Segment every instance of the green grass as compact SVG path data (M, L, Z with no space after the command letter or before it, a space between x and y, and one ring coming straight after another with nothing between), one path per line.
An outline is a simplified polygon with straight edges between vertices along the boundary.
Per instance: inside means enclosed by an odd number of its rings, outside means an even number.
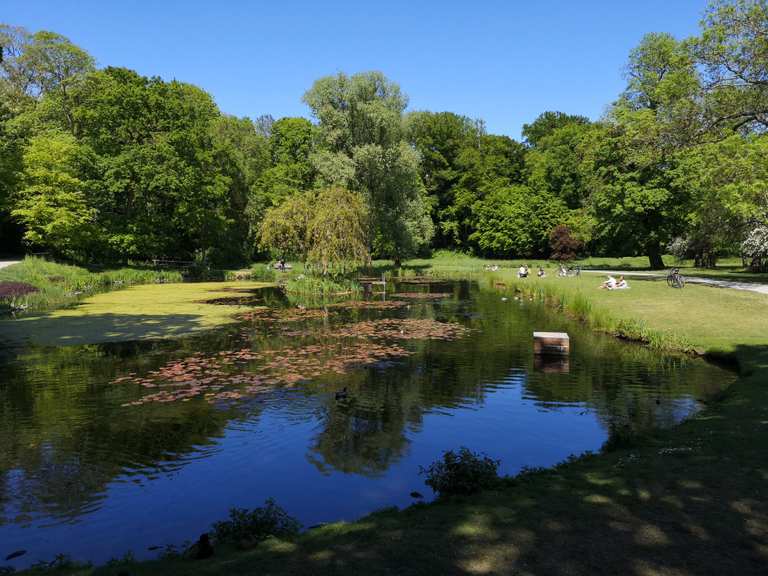
M585 320L597 328L643 332L660 347L688 346L737 360L741 378L718 401L679 426L644 438L634 447L574 459L552 469L529 472L507 480L502 488L475 496L372 514L355 522L331 524L307 531L294 541L270 539L250 549L218 548L215 558L198 562L177 558L139 563L130 561L94 569L72 569L65 573L93 576L190 574L194 575L299 574L358 575L476 574L567 575L621 574L681 576L705 574L764 574L768 559L768 415L768 296L700 286L677 292L658 282L632 281L632 288L624 292L598 291L596 278L515 280L513 272L481 273L484 263L439 258L419 264L418 271L444 275L459 272L514 295L516 287Z
M487 265L497 265L504 269L516 269L522 264L526 264L533 270L542 265L549 274L556 274L558 263L541 259L484 259L449 251L437 251L432 258L411 260L406 263L406 267L420 269L451 269L455 271L480 271ZM718 261L717 267L713 269L696 268L692 260L679 260L670 255L664 255L663 260L667 268L679 267L684 275L720 279L727 279L744 282L761 282L768 283L768 273L756 273L743 266L740 258L724 258ZM633 256L631 257L591 257L579 259L569 264L579 266L585 270L616 270L633 272L650 270L648 258L643 256ZM392 268L390 261L376 261L378 269L387 270ZM665 271L657 271L663 275Z
M0 301L0 309L12 307L32 312L44 311L74 303L82 297L108 290L126 287L131 285L164 282L181 282L181 274L174 271L160 271L148 269L125 268L95 272L80 267L55 263L36 257L26 257L21 263L0 269L0 282L6 281L23 282L35 286L39 291L5 302Z

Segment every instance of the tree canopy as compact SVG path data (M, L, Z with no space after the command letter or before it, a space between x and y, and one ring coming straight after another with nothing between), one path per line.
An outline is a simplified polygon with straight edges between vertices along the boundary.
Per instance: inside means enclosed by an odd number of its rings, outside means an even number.
M705 10L698 35L682 40L661 31L647 33L627 56L625 89L606 98L606 113L596 119L559 111L546 111L522 127L522 141L486 131L484 121L448 111L409 110L407 94L382 72L338 73L317 79L303 96L311 117L277 118L261 112L254 121L222 114L209 94L192 84L142 75L126 68L98 66L87 52L60 34L0 25L3 58L0 64L0 239L5 247L23 239L26 245L78 261L120 261L167 257L182 259L203 253L218 263L236 263L269 254L302 258L328 274L379 257L400 260L440 248L504 257L563 257L574 253L646 255L652 267L662 266L661 254L673 244L676 252L711 267L721 255L740 253L745 243L755 250L768 219L768 134L768 0L715 0Z

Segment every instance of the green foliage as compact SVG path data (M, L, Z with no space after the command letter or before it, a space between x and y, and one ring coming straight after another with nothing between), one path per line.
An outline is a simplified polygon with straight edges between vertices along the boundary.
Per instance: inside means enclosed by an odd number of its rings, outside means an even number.
M360 194L341 188L328 188L315 192L308 192L290 197L282 204L267 211L261 226L261 245L279 258L298 258L323 274L343 274L370 262L368 226L369 222L366 204Z
M706 128L716 134L726 134L730 131L753 132L763 132L768 125L765 112L768 101L768 49L764 32L768 18L768 4L763 0L715 0L710 3L703 18L701 34L690 42L692 51L704 72Z
M331 154L315 155L314 160L323 184L347 185L353 190L362 193L369 211L372 245L377 255L393 257L397 262L428 246L433 234L433 227L420 176L418 155L404 140L402 114L408 102L399 87L385 78L380 72L367 72L348 76L340 74L319 79L303 97L320 123L319 130L320 140Z
M367 244L368 215L364 202L360 195L341 188L329 188L319 192L315 200L315 209L306 231L309 242L309 250L307 254L307 264L318 268L324 275L330 273L346 273L370 262L370 255Z
M526 257L544 255L548 250L549 234L551 229L561 221L565 213L564 205L551 195L546 193L538 193L525 186L518 185L491 190L485 198L474 205L473 210L477 230L469 237L484 254L493 256L516 257Z
M264 506L250 510L234 508L230 510L229 519L214 523L213 532L216 541L220 543L226 542L235 543L261 541L271 536L282 538L292 538L298 535L301 526L299 522L291 516L271 498L266 500Z
M676 237L700 265L713 265L717 258L737 252L750 229L768 213L764 168L768 102L768 49L760 31L768 27L768 4L763 0L718 0L707 7L699 36L681 42L667 33L646 34L628 56L625 88L600 121L549 110L523 127L524 145L502 135L486 134L482 121L448 112L405 112L409 101L398 85L378 71L320 77L303 96L318 124L303 118L236 118L222 115L209 95L191 84L145 77L125 68L94 69L94 59L63 36L45 30L32 34L22 28L0 25L4 57L0 65L0 235L4 246L24 242L79 261L124 261L164 256L183 260L204 253L209 262L236 265L258 254L258 243L331 272L331 262L364 262L362 245L375 256L400 261L436 248L528 256L545 254L551 227L562 223L590 252L647 256L652 267L662 266L661 251ZM363 206L352 203L354 214L368 214L363 226L352 215L322 211L325 232L309 231L318 189L345 189L361 195ZM327 236L340 219L352 223L353 237ZM309 239L312 234L326 237L312 245Z
M589 118L578 115L571 115L566 113L555 111L548 111L541 114L530 124L524 124L522 128L522 133L525 143L534 148L538 147L542 140L550 136L555 132L567 126L573 126L586 125L590 123Z
M696 259L697 265L703 267L713 267L718 257L739 252L739 244L744 238L752 223L768 210L768 167L764 162L768 149L768 141L764 138L745 138L735 134L718 142L705 144L690 148L678 155L675 167L672 171L677 186L688 190L690 195L685 234L687 252Z
M85 179L94 169L95 160L90 150L82 145L70 134L58 132L34 136L25 150L23 158L25 169L22 186L16 197L11 214L26 226L24 239L32 245L52 250L61 255L77 258L87 254L90 246L95 240L97 210L88 203L89 186Z
M445 451L441 459L436 461L426 468L420 467L420 474L426 477L425 484L441 497L460 495L470 495L495 486L499 482L498 469L500 461L492 459L483 454L473 452L464 446L457 451Z
M260 227L260 241L262 246L271 251L277 258L292 258L305 260L310 249L310 239L308 235L309 225L312 215L313 194L309 193L293 195L280 205L270 209L266 212Z
M588 149L590 134L598 129L593 125L572 122L553 130L537 140L537 147L526 154L526 166L528 173L528 185L535 189L548 191L559 198L571 209L576 209L587 205L591 191L584 164Z

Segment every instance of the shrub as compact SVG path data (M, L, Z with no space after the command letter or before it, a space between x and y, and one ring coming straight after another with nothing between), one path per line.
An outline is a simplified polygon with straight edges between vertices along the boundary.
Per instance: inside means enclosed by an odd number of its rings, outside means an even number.
M250 510L235 508L231 509L227 520L214 523L212 527L215 539L219 542L261 541L270 536L289 537L297 535L301 527L299 522L290 515L271 498L266 500L264 506Z
M499 480L498 472L499 460L494 460L481 453L475 453L465 447L461 447L457 452L449 451L444 453L442 459L436 461L427 468L420 467L420 475L426 475L425 484L441 497L453 495L466 495L475 493L494 486Z
M551 251L551 258L560 261L569 261L574 259L583 246L582 242L573 236L569 227L563 224L554 227L550 232L549 237L549 243Z
M602 447L602 451L607 453L619 450L635 448L638 444L638 438L632 429L630 425L626 423L622 424L611 422L609 425L609 431L608 438L604 443Z

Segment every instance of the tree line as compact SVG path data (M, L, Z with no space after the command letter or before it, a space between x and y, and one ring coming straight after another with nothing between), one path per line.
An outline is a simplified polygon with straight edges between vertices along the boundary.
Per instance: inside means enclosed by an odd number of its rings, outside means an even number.
M496 257L573 257L576 253L646 255L652 267L661 267L663 252L694 258L700 266L713 266L722 255L741 254L759 269L768 263L768 10L767 0L721 0L706 7L698 36L681 40L664 33L649 33L628 56L626 86L599 120L549 110L522 128L523 142L487 132L482 121L450 112L408 111L407 95L379 71L319 78L303 96L312 118L238 118L221 113L209 94L188 83L146 77L126 68L97 68L91 55L59 34L0 25L0 240L7 247L18 237L27 245L78 261L127 261L162 257L236 263L267 255L302 258L325 272L349 269L374 257L400 260L440 248Z

